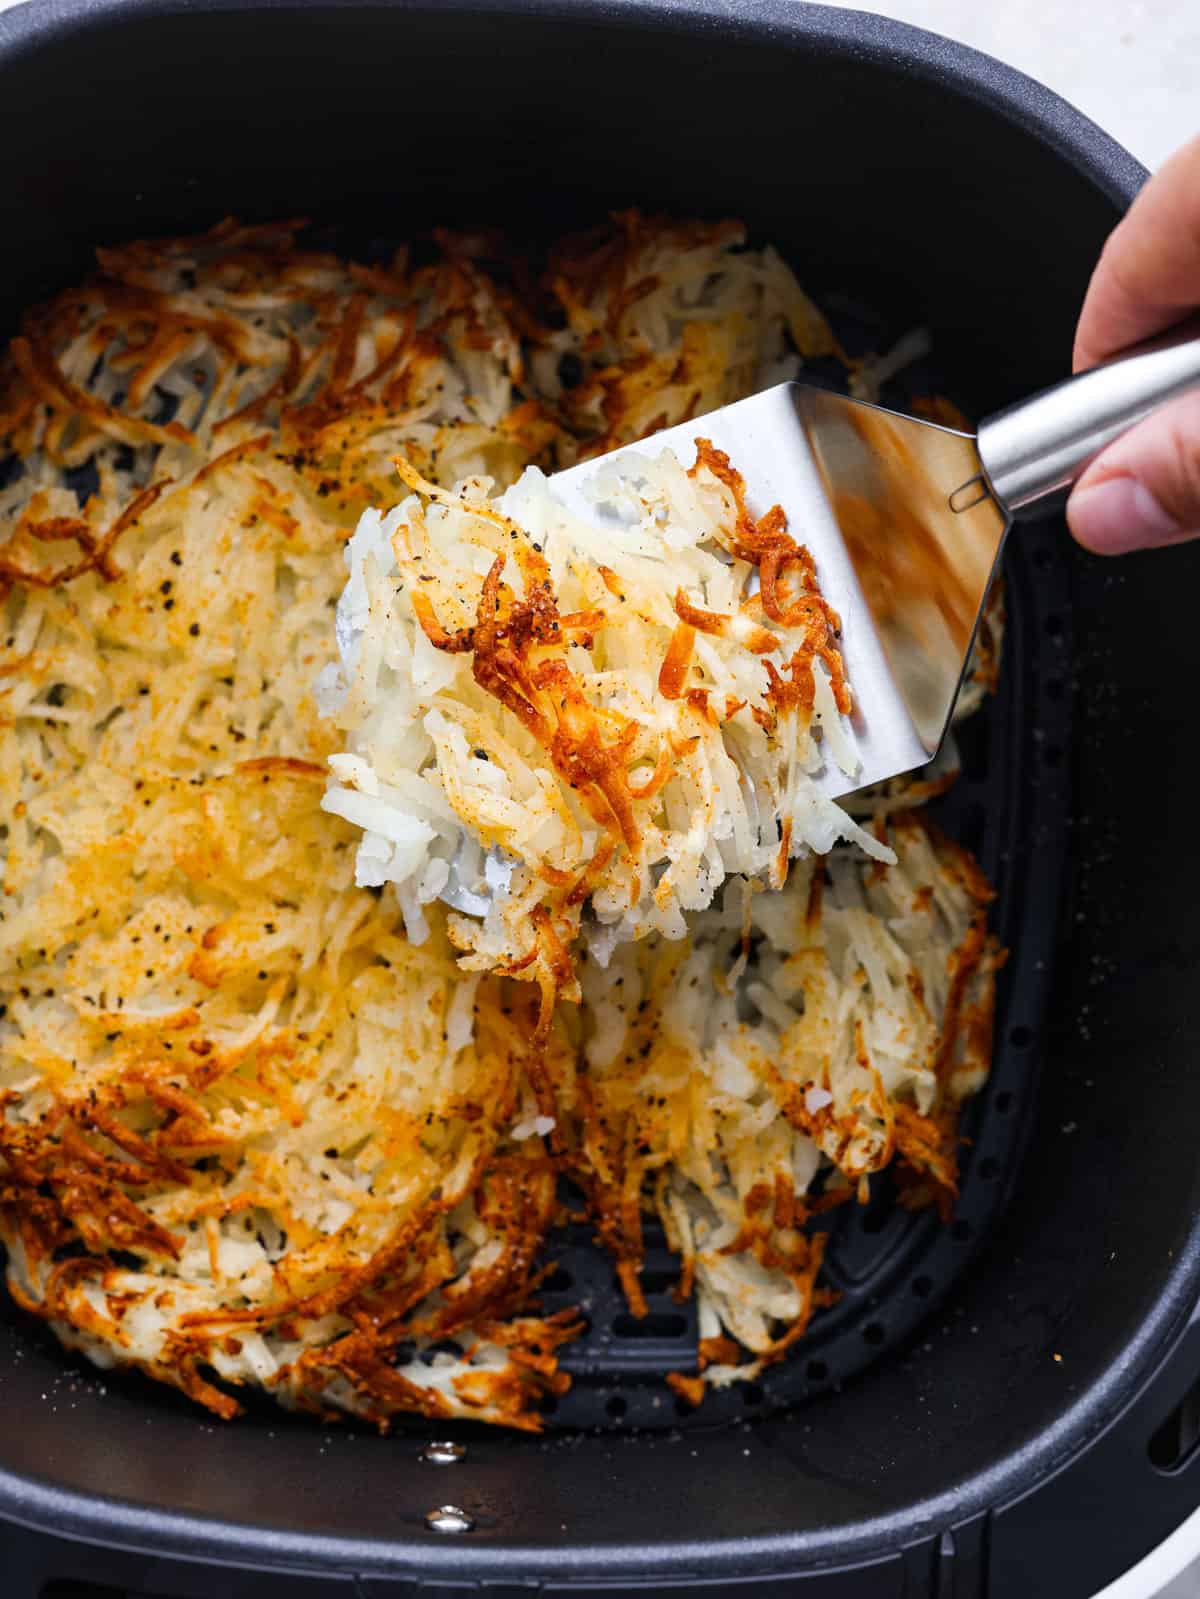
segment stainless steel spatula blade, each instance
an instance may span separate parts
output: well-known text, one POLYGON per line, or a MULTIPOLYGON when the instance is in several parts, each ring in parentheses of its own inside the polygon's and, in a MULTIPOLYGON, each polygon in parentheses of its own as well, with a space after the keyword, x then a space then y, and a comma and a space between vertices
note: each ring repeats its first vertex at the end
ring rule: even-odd
POLYGON ((776 503, 785 508, 790 534, 813 555, 822 592, 842 618, 841 648, 855 703, 853 722, 861 769, 850 778, 829 762, 818 781, 832 798, 920 766, 935 755, 950 717, 977 621, 1006 530, 1006 518, 979 483, 980 465, 973 437, 800 383, 787 383, 655 436, 652 440, 572 469, 553 478, 554 493, 572 512, 595 521, 604 515, 594 496, 601 472, 637 454, 669 449, 690 467, 701 436, 726 452, 745 480, 752 510, 760 514, 776 503), (949 503, 954 490, 973 481, 968 507, 955 511, 949 503))
MULTIPOLYGON (((875 758, 878 735, 868 738, 864 782, 874 782, 924 763, 936 753, 947 730, 1009 524, 1009 517, 990 493, 974 436, 833 393, 797 385, 794 400, 809 451, 818 465, 828 513, 854 572, 858 592, 912 729, 916 758, 903 768, 875 758)), ((869 727, 892 710, 864 697, 862 716, 869 727)))

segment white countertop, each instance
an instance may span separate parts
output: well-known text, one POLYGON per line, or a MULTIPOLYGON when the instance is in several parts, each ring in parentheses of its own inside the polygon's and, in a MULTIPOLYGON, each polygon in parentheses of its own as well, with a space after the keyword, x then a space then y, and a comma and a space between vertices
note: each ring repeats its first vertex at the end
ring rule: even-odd
POLYGON ((872 10, 945 35, 989 53, 1041 80, 1092 118, 1150 168, 1157 167, 1170 152, 1200 128, 1200 4, 1195 0, 877 0, 872 4, 845 8, 872 10))

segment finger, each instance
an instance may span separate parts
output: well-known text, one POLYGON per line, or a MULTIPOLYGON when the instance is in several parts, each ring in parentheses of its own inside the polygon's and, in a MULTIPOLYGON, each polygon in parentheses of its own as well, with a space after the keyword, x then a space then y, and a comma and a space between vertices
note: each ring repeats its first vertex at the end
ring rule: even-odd
POLYGON ((1106 555, 1176 543, 1200 536, 1200 393, 1193 393, 1161 409, 1115 441, 1092 462, 1078 481, 1068 503, 1067 517, 1076 541, 1096 553, 1106 555))
POLYGON ((1200 135, 1176 152, 1149 181, 1108 239, 1092 277, 1078 323, 1074 353, 1074 370, 1088 368, 1167 328, 1200 305, 1200 135))

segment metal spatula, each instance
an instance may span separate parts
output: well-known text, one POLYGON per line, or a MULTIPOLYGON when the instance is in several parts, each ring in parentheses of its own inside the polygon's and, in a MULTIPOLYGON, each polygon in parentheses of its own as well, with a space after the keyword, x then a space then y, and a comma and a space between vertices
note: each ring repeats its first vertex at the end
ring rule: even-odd
MULTIPOLYGON (((553 492, 566 508, 585 520, 603 523, 605 506, 590 489, 596 474, 632 452, 645 456, 669 447, 686 467, 695 460, 697 436, 710 439, 741 471, 753 511, 782 505, 793 537, 810 548, 823 593, 842 617, 841 650, 855 699, 854 728, 861 767, 851 780, 831 761, 815 781, 833 798, 921 767, 935 756, 946 734, 988 591, 1012 520, 1042 511, 1069 487, 1099 450, 1156 407, 1200 384, 1200 331, 1194 323, 992 416, 972 435, 798 382, 787 383, 552 477, 553 492)), ((455 859, 442 898, 459 910, 482 916, 489 901, 474 854, 466 877, 455 859)), ((495 849, 485 862, 489 888, 507 880, 513 862, 495 849)))
MULTIPOLYGON (((761 512, 777 502, 787 513, 789 530, 814 556, 822 591, 843 619, 842 651, 858 708, 854 726, 863 768, 851 782, 830 763, 822 786, 832 797, 910 771, 934 757, 947 730, 987 593, 1011 522, 1059 497, 1101 448, 1162 403, 1200 384, 1200 338, 1194 325, 1144 345, 1106 366, 1078 375, 984 421, 975 436, 797 382, 783 384, 632 446, 641 455, 670 447, 686 466, 694 460, 697 435, 726 451, 745 479, 751 506, 761 512)), ((554 494, 576 514, 595 521, 599 513, 586 487, 597 470, 621 459, 620 450, 553 477, 554 494)))

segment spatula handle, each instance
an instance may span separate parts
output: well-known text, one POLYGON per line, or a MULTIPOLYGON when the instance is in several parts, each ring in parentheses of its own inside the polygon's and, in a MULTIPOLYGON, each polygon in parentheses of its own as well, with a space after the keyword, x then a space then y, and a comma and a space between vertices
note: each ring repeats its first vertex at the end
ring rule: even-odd
POLYGON ((1164 403, 1200 386, 1200 319, 1140 345, 1108 363, 1072 377, 987 419, 978 430, 978 451, 995 497, 1011 515, 1031 514, 1045 501, 1071 485, 1099 450, 1164 403))

